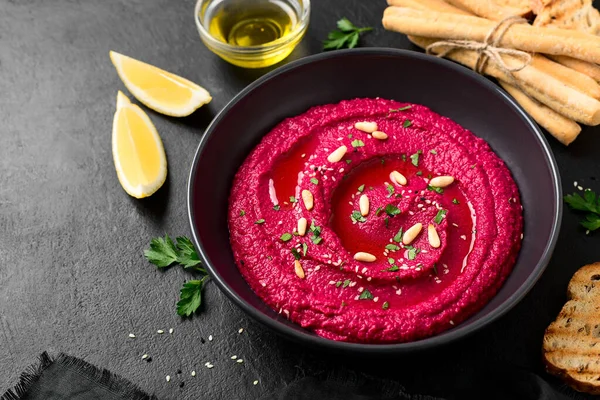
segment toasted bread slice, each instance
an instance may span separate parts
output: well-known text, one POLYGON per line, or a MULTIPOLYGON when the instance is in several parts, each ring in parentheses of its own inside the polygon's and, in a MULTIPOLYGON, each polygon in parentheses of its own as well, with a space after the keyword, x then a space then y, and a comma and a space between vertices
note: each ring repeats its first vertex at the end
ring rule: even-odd
POLYGON ((533 23, 534 26, 548 26, 565 29, 576 30, 596 35, 600 34, 600 13, 592 6, 592 0, 554 0, 550 1, 546 0, 541 0, 541 8, 538 0, 534 6, 537 11, 537 15, 533 23))
POLYGON ((568 286, 568 299, 555 321, 550 324, 545 333, 543 343, 543 358, 548 372, 559 377, 576 390, 593 394, 600 394, 600 262, 584 266, 575 273, 568 286))

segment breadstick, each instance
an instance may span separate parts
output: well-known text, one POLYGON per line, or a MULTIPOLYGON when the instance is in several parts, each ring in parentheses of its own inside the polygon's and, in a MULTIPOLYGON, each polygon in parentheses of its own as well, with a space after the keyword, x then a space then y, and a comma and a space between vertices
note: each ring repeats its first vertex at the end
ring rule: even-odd
POLYGON ((600 85, 595 80, 584 74, 560 64, 540 55, 534 55, 531 65, 539 70, 556 78, 570 87, 579 91, 595 99, 600 99, 600 85))
MULTIPOLYGON (((533 66, 529 66, 520 71, 514 72, 513 77, 499 68, 493 63, 487 62, 483 72, 488 75, 508 83, 512 84, 514 79, 524 84, 523 89, 531 96, 567 118, 589 125, 600 125, 600 102, 566 85, 550 75, 539 70, 533 66)), ((474 69, 478 56, 477 52, 472 50, 456 49, 445 57, 474 69)), ((409 36, 409 40, 418 46, 424 48, 433 43, 439 41, 439 39, 422 38, 409 36)), ((520 65, 521 61, 512 56, 504 55, 501 57, 510 68, 520 65)))
POLYGON ((463 15, 473 15, 471 12, 465 11, 446 2, 442 0, 388 0, 388 5, 393 6, 409 7, 414 9, 426 11, 430 10, 434 11, 451 13, 463 15))
POLYGON ((522 16, 530 12, 531 8, 522 8, 506 7, 500 6, 492 0, 446 0, 452 5, 469 11, 476 15, 493 20, 500 20, 507 17, 518 15, 522 16))
MULTIPOLYGON (((430 11, 422 11, 404 7, 388 7, 384 13, 383 24, 386 29, 395 31, 409 35, 433 38, 439 38, 483 42, 488 34, 495 27, 496 22, 477 17, 430 11)), ((600 37, 581 32, 554 28, 534 27, 527 24, 515 24, 510 27, 497 44, 501 47, 512 48, 530 52, 536 52, 557 55, 565 55, 595 63, 600 62, 600 37)))
POLYGON ((598 82, 600 82, 600 67, 599 65, 566 56, 554 56, 547 56, 556 62, 561 64, 572 69, 582 73, 592 78, 598 82))
POLYGON ((500 82, 500 84, 525 110, 536 122, 544 128, 563 144, 568 145, 574 141, 582 130, 578 124, 556 112, 543 104, 531 98, 517 88, 505 82, 500 82))

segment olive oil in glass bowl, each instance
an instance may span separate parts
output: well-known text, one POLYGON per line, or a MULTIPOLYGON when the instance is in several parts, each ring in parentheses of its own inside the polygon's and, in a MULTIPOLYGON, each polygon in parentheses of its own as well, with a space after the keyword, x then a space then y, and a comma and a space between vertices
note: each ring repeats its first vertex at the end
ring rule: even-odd
POLYGON ((258 68, 270 66, 286 58, 293 50, 305 34, 308 25, 310 13, 310 0, 198 0, 195 11, 195 21, 202 40, 209 49, 225 60, 235 65, 248 68, 258 68))

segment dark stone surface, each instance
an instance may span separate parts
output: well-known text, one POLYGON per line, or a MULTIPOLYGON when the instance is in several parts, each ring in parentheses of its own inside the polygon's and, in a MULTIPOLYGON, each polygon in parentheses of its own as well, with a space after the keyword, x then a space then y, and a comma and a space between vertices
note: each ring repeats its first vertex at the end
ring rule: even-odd
MULTIPOLYGON (((204 312, 192 319, 184 321, 174 313, 179 287, 187 275, 179 268, 160 273, 143 259, 142 251, 153 236, 189 234, 186 211, 186 178, 197 143, 211 118, 243 87, 266 71, 247 71, 228 65, 207 50, 199 40, 193 20, 193 0, 122 0, 84 1, 0 0, 0 269, 0 393, 15 383, 20 372, 45 350, 55 353, 62 351, 116 372, 165 399, 218 398, 255 398, 305 374, 336 373, 348 369, 396 379, 409 389, 440 395, 444 382, 466 380, 468 370, 499 361, 543 374, 540 355, 542 332, 564 303, 566 285, 573 272, 583 264, 598 260, 596 236, 585 236, 573 213, 565 209, 561 236, 553 260, 535 288, 513 311, 486 329, 464 341, 430 353, 386 360, 358 360, 301 348, 282 339, 250 320, 211 284, 206 288, 204 312), (195 81, 210 90, 214 102, 188 118, 174 119, 147 111, 163 138, 169 162, 169 175, 165 186, 150 199, 132 200, 120 187, 113 166, 110 142, 116 92, 124 89, 109 60, 108 51, 112 49, 156 65, 195 81), (155 330, 172 328, 175 334, 158 335, 155 330), (244 359, 243 365, 230 360, 232 354, 244 359), (145 352, 153 358, 149 364, 140 359, 145 352), (216 366, 211 370, 203 366, 208 360, 216 366), (128 339, 130 331, 138 338, 128 339), (174 378, 167 384, 166 374, 174 378)), ((313 5, 311 25, 306 38, 287 61, 320 51, 320 42, 341 16, 347 16, 357 24, 377 27, 362 40, 365 46, 411 47, 403 36, 384 31, 380 24, 384 1, 316 0, 313 5)), ((549 137, 559 165, 565 192, 573 191, 573 181, 600 192, 597 150, 600 144, 600 130, 587 127, 579 139, 567 149, 549 137)))

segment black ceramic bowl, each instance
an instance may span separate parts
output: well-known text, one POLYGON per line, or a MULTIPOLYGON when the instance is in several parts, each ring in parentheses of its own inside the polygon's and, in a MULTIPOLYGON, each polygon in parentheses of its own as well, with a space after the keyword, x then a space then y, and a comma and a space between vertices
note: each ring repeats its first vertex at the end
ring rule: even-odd
POLYGON ((188 186, 188 211, 193 236, 203 261, 221 290, 248 314, 282 335, 306 344, 324 346, 331 349, 359 353, 396 353, 434 347, 462 337, 473 332, 503 315, 520 301, 540 277, 550 258, 558 236, 562 211, 561 192, 557 167, 547 143, 538 127, 511 98, 491 82, 465 68, 445 60, 410 51, 387 49, 359 49, 318 54, 286 65, 266 75, 246 88, 229 103, 212 122, 200 143, 191 168, 188 186), (282 317, 265 305, 244 280, 235 265, 230 246, 227 219, 228 198, 234 175, 248 154, 273 127, 285 118, 299 115, 311 107, 359 97, 380 97, 426 105, 439 114, 449 117, 488 142, 494 151, 505 161, 519 186, 524 212, 524 240, 516 265, 500 291, 482 310, 455 328, 430 338, 408 343, 378 345, 337 342, 319 337, 282 317))

